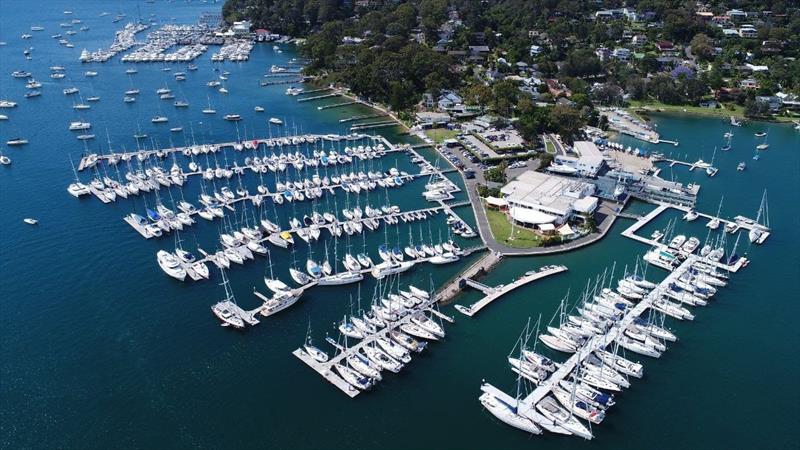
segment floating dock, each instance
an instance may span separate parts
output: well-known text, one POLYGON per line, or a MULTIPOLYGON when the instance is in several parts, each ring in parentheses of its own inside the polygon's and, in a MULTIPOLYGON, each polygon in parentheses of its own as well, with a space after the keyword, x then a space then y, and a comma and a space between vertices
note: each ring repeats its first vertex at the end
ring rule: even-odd
POLYGON ((346 136, 336 135, 323 135, 307 134, 303 135, 269 138, 257 138, 238 141, 195 145, 189 146, 180 146, 156 149, 143 149, 135 151, 113 151, 106 154, 87 154, 82 157, 79 163, 78 172, 95 165, 90 161, 104 161, 114 157, 124 160, 132 160, 133 158, 146 159, 153 156, 162 156, 166 157, 176 152, 180 153, 204 146, 211 146, 220 149, 229 148, 233 149, 238 145, 248 142, 257 144, 253 150, 244 149, 241 151, 255 151, 262 145, 281 148, 283 145, 294 146, 299 144, 282 144, 283 140, 293 141, 300 138, 306 139, 305 144, 312 144, 319 141, 353 141, 367 139, 387 144, 385 152, 403 151, 388 143, 385 138, 363 134, 351 134, 346 136), (311 138, 314 142, 306 142, 311 138))
MULTIPOLYGON (((624 237, 632 239, 652 247, 658 248, 666 250, 668 248, 667 243, 663 243, 651 238, 647 238, 636 234, 636 232, 667 210, 671 208, 681 211, 685 213, 690 211, 690 208, 676 205, 666 204, 660 204, 656 208, 645 215, 637 218, 635 222, 621 233, 624 237)), ((744 220, 738 220, 734 221, 695 211, 699 216, 708 220, 708 221, 719 220, 721 228, 731 223, 736 226, 735 232, 741 229, 749 231, 757 227, 754 222, 748 223, 744 220)), ((705 261, 720 269, 731 272, 736 272, 744 266, 746 261, 744 258, 740 258, 732 265, 711 261, 705 261)), ((762 243, 769 235, 769 231, 765 231, 763 236, 762 243)), ((686 256, 691 256, 680 250, 676 250, 686 256)))
MULTIPOLYGON (((436 302, 436 296, 425 301, 412 311, 397 321, 393 322, 377 332, 368 336, 342 351, 338 354, 324 363, 320 363, 311 357, 300 347, 291 353, 312 368, 326 380, 338 388, 351 398, 357 397, 361 391, 352 386, 336 373, 332 369, 335 364, 339 364, 348 357, 359 352, 359 349, 376 341, 382 338, 391 339, 388 335, 390 331, 397 330, 401 326, 411 321, 411 318, 432 307, 436 302)), ((425 342, 425 341, 415 337, 418 341, 425 342)), ((412 357, 416 354, 417 353, 412 353, 412 357)))
POLYGON ((468 307, 458 310, 467 316, 472 317, 485 307, 495 300, 512 291, 529 283, 548 276, 563 272, 568 270, 566 266, 560 265, 542 267, 539 271, 532 271, 506 285, 501 285, 494 287, 490 287, 480 283, 476 282, 470 278, 465 278, 466 284, 484 292, 485 297, 468 307))
POLYGON ((558 382, 564 379, 585 359, 596 350, 602 349, 620 337, 629 326, 648 309, 653 306, 653 302, 661 297, 664 290, 673 283, 699 259, 695 256, 690 256, 677 268, 666 277, 662 282, 637 304, 620 320, 614 324, 605 335, 595 335, 584 345, 580 352, 576 353, 560 366, 555 372, 520 403, 520 410, 533 409, 534 405, 547 395, 558 382))

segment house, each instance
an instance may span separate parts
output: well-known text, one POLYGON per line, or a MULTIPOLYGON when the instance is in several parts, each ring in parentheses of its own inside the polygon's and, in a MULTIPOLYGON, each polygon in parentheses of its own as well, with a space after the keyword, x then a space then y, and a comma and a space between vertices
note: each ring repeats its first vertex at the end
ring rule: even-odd
POLYGON ((656 47, 659 52, 664 56, 678 56, 679 51, 671 41, 660 40, 656 43, 656 47))
POLYGON ((750 26, 741 27, 738 31, 739 36, 743 38, 757 38, 758 36, 758 32, 754 27, 750 26))
POLYGON ((437 102, 439 109, 446 111, 458 105, 463 103, 463 99, 455 93, 451 91, 445 91, 439 98, 437 102))
POLYGON ((636 10, 631 8, 626 7, 622 9, 622 15, 627 19, 632 22, 636 22, 640 20, 640 17, 636 10))
POLYGON ((774 95, 781 100, 782 107, 791 110, 796 111, 800 110, 800 96, 795 94, 779 92, 774 95))
POLYGON ((634 36, 633 37, 631 41, 631 42, 634 47, 638 49, 645 45, 647 43, 647 39, 646 35, 638 34, 634 36))
POLYGON ((624 48, 615 48, 612 54, 612 56, 616 59, 621 61, 626 62, 630 59, 631 53, 630 49, 624 48))
POLYGON ((612 54, 611 50, 605 47, 600 47, 595 50, 596 57, 597 56, 601 61, 605 61, 610 59, 612 55, 612 54))
POLYGON ((714 16, 713 12, 706 10, 700 10, 695 13, 696 17, 700 20, 704 22, 709 22, 714 16))
POLYGON ((770 70, 769 69, 767 65, 755 65, 748 63, 744 63, 744 67, 751 72, 767 72, 770 70))
POLYGON ((242 21, 233 22, 231 29, 235 35, 240 35, 250 34, 250 29, 252 25, 250 21, 245 20, 242 21))
POLYGON ((757 80, 756 80, 752 78, 748 78, 743 80, 740 82, 740 87, 743 89, 758 89, 760 86, 757 80))
POLYGON ((741 89, 737 88, 731 88, 723 87, 716 90, 715 93, 715 98, 719 101, 732 100, 737 98, 741 93, 741 89))
POLYGON ((739 38, 740 36, 739 32, 735 29, 726 28, 722 30, 723 36, 727 38, 739 38))
POLYGON ((740 21, 746 20, 747 16, 747 15, 744 11, 737 9, 734 9, 727 11, 725 15, 727 16, 733 21, 739 22, 740 21))
POLYGON ((595 20, 606 21, 615 20, 619 20, 623 18, 623 11, 619 9, 613 9, 609 10, 603 10, 595 12, 595 20))
POLYGON ((567 97, 571 97, 572 93, 567 87, 555 79, 546 79, 545 82, 548 88, 549 93, 555 98, 563 95, 567 97))
POLYGON ((471 57, 475 57, 484 58, 489 54, 490 50, 489 46, 483 45, 477 45, 473 46, 469 46, 469 52, 471 57))
POLYGON ((733 26, 730 16, 726 15, 721 15, 723 16, 716 16, 712 17, 711 22, 711 24, 716 26, 725 28, 733 26))
POLYGON ((530 51, 530 56, 537 56, 541 54, 544 50, 541 46, 537 45, 531 45, 530 48, 529 53, 530 51))
POLYGON ((363 40, 362 38, 349 36, 344 36, 342 39, 342 44, 347 45, 354 45, 359 44, 364 41, 363 40))
POLYGON ((421 127, 426 128, 434 128, 443 125, 445 125, 450 122, 450 118, 449 114, 445 113, 435 112, 417 112, 416 115, 417 122, 421 127))
POLYGON ((764 103, 768 105, 771 112, 777 112, 781 109, 782 105, 782 99, 776 96, 756 96, 755 101, 760 103, 764 103))

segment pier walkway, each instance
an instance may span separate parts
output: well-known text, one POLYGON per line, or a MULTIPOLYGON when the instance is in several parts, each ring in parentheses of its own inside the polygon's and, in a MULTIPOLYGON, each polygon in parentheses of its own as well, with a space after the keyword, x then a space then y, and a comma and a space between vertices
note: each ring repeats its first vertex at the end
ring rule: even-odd
POLYGON ((297 101, 300 102, 305 102, 323 99, 329 98, 338 97, 342 95, 340 92, 334 92, 332 93, 319 95, 315 96, 299 98, 297 101))
POLYGON ((617 322, 603 335, 595 335, 576 353, 565 362, 548 378, 519 403, 519 413, 528 416, 530 411, 535 411, 534 406, 552 391, 553 387, 558 385, 559 381, 566 379, 571 372, 591 354, 596 351, 604 348, 615 341, 634 321, 651 307, 655 301, 663 295, 663 291, 693 265, 697 261, 697 257, 691 256, 672 272, 652 291, 625 315, 622 319, 617 322))
POLYGON ((423 311, 432 307, 436 302, 436 296, 425 301, 412 311, 400 319, 387 325, 386 327, 373 334, 371 334, 360 340, 354 345, 347 347, 325 363, 321 363, 311 357, 300 347, 291 353, 317 372, 326 380, 338 388, 352 399, 362 392, 357 389, 345 381, 339 374, 335 373, 332 369, 335 365, 342 363, 346 364, 346 358, 357 353, 360 354, 359 350, 363 347, 370 345, 380 339, 385 339, 390 340, 389 334, 391 331, 398 330, 403 325, 409 323, 414 316, 419 314, 423 311))
MULTIPOLYGON (((566 266, 560 265, 542 267, 539 271, 532 271, 506 285, 500 285, 487 291, 482 291, 487 294, 484 298, 466 308, 458 310, 467 316, 472 317, 485 307, 495 300, 512 291, 536 280, 568 270, 566 266)), ((472 280, 466 279, 467 284, 474 287, 471 283, 477 283, 472 280)))

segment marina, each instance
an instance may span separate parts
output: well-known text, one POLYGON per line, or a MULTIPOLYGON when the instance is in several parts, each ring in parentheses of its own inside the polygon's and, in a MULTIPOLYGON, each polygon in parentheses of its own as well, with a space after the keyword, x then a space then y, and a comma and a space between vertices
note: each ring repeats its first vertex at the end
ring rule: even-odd
MULTIPOLYGON (((386 112, 344 99, 295 100, 335 92, 295 73, 304 61, 291 41, 247 44, 227 37, 216 42, 182 41, 163 49, 170 37, 138 54, 152 32, 174 26, 196 25, 203 12, 221 9, 215 2, 76 3, 59 0, 34 10, 18 0, 0 6, 0 72, 4 74, 0 143, 19 143, 0 149, 2 174, 4 311, 2 358, 3 448, 146 447, 395 448, 531 448, 551 449, 579 443, 541 409, 565 412, 573 436, 591 437, 597 450, 635 448, 791 448, 795 441, 793 388, 799 367, 791 359, 756 361, 767 342, 773 355, 792 355, 797 342, 792 321, 800 312, 793 298, 798 215, 798 133, 791 126, 752 120, 734 129, 732 149, 715 152, 716 177, 659 162, 664 178, 703 189, 685 208, 647 202, 647 195, 610 204, 601 214, 618 217, 592 245, 533 256, 502 256, 474 233, 479 230, 468 196, 476 190, 437 148, 391 120, 386 112), (626 308, 622 316, 573 354, 551 349, 533 333, 527 349, 559 365, 538 386, 525 354, 504 352, 518 336, 521 318, 554 315, 543 335, 574 318, 590 329, 579 310, 617 308, 600 287, 583 296, 586 277, 613 265, 638 268, 597 285, 634 296, 628 280, 648 281, 658 286, 626 308), (431 295, 382 328, 367 321, 413 301, 410 285, 431 295), (572 401, 595 391, 612 396, 616 406, 598 401, 585 410, 572 401), (633 336, 664 355, 657 359, 634 353, 633 336), (755 214, 765 187, 778 214, 755 214), (716 277, 728 285, 705 299, 698 294, 716 277), (482 312, 479 320, 454 320, 468 304, 482 312), (601 378, 618 382, 619 392, 587 384, 601 378), (26 98, 28 81, 36 77, 39 95, 26 98), (396 351, 409 338, 426 349, 396 351), (705 248, 725 251, 717 261, 702 255, 705 248), (129 173, 151 189, 134 192, 129 173), (541 268, 569 267, 534 280, 541 268), (749 419, 731 428, 731 410, 749 419), (678 343, 645 332, 670 331, 678 343), (69 131, 71 123, 92 124, 90 129, 69 131), (674 256, 674 262, 660 261, 660 251, 674 256), (401 425, 415 416, 413 433, 401 425), (283 248, 283 231, 295 241, 283 248), (740 396, 764 384, 758 395, 740 396)), ((615 133, 612 140, 652 155, 667 143, 681 141, 680 160, 707 159, 730 127, 727 119, 651 114, 662 145, 615 133)))
MULTIPOLYGON (((617 356, 618 349, 623 347, 631 352, 658 358, 667 347, 665 343, 677 339, 670 332, 641 319, 649 310, 659 311, 682 320, 695 318, 686 309, 664 299, 665 293, 672 290, 674 284, 707 262, 691 254, 658 285, 633 277, 624 280, 639 280, 640 290, 650 292, 629 308, 619 303, 607 311, 603 305, 613 304, 620 295, 604 288, 599 298, 609 299, 595 303, 583 302, 584 311, 591 305, 595 315, 583 313, 585 318, 593 318, 585 327, 600 326, 600 320, 612 324, 601 332, 591 332, 577 321, 570 321, 569 330, 587 330, 586 334, 580 335, 565 331, 567 322, 561 322, 561 328, 547 327, 549 334, 536 336, 548 346, 573 355, 560 365, 526 349, 527 342, 520 345, 520 361, 531 361, 512 368, 521 375, 534 381, 535 389, 524 397, 513 397, 485 382, 481 385, 482 401, 487 395, 508 405, 515 405, 514 421, 504 421, 529 433, 541 434, 543 430, 558 434, 573 435, 587 439, 593 439, 591 426, 586 426, 578 416, 598 424, 605 415, 605 410, 613 405, 613 395, 601 393, 592 386, 615 392, 631 385, 619 372, 641 378, 642 365, 617 356), (596 394, 580 394, 577 399, 575 388, 563 398, 557 394, 558 404, 551 396, 555 390, 564 394, 563 387, 572 385, 596 394), (647 337, 632 338, 634 330, 649 330, 647 337), (587 365, 589 358, 597 362, 587 365), (537 365, 544 369, 532 369, 537 365), (526 422, 534 425, 523 426, 526 422)), ((727 284, 720 278, 705 276, 707 281, 715 280, 717 286, 727 284)))

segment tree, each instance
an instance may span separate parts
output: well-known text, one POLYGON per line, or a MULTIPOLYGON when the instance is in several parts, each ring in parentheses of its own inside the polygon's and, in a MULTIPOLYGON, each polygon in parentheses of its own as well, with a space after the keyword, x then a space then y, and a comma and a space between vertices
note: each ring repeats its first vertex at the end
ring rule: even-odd
POLYGON ((714 55, 714 48, 710 39, 705 33, 697 33, 692 39, 690 43, 691 52, 696 57, 704 61, 710 60, 714 55))
POLYGON ((557 105, 550 111, 550 122, 558 134, 567 142, 571 143, 578 134, 580 130, 585 124, 580 114, 576 109, 567 106, 557 105))
POLYGON ((745 103, 744 108, 744 112, 745 116, 750 117, 754 117, 758 118, 767 116, 770 110, 768 102, 763 102, 752 99, 748 99, 745 103))
POLYGON ((539 135, 549 130, 549 112, 552 107, 547 107, 543 108, 534 106, 532 109, 521 113, 519 120, 515 121, 515 126, 525 140, 529 142, 535 141, 539 135))
POLYGON ((594 75, 603 72, 602 64, 592 50, 584 48, 585 49, 578 49, 570 53, 561 68, 562 73, 568 76, 575 77, 594 75))
POLYGON ((647 95, 647 85, 644 79, 639 77, 636 77, 629 79, 626 85, 626 90, 632 99, 637 100, 644 100, 647 95))
POLYGON ((510 116, 512 111, 513 106, 518 102, 519 90, 515 82, 508 80, 504 80, 494 84, 492 88, 494 97, 491 104, 493 110, 499 114, 506 116, 510 116))
POLYGON ((466 105, 488 105, 492 98, 492 89, 484 84, 471 84, 462 91, 462 97, 466 105))

